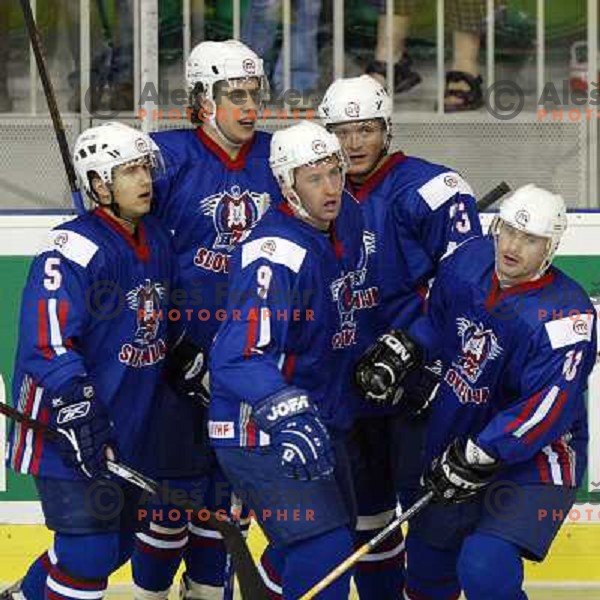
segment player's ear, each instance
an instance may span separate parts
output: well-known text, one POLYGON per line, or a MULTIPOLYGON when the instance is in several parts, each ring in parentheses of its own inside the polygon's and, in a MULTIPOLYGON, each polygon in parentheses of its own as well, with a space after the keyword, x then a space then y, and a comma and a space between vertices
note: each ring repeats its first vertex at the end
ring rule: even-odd
POLYGON ((196 103, 198 118, 198 122, 204 122, 215 113, 216 109, 216 105, 214 101, 209 100, 209 99, 202 95, 197 97, 196 103))
POLYGON ((282 179, 279 181, 281 192, 283 196, 287 201, 291 198, 295 199, 297 196, 292 188, 285 183, 284 183, 282 179))
POLYGON ((106 198, 110 198, 110 191, 107 186, 102 180, 99 176, 91 176, 91 187, 96 197, 101 203, 106 198))

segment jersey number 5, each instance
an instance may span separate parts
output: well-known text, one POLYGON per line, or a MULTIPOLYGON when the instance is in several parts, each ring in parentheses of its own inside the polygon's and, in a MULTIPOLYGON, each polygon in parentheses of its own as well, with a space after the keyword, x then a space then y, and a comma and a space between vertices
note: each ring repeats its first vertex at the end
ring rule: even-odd
POLYGON ((60 258, 56 257, 50 257, 46 259, 44 266, 44 272, 46 276, 43 281, 45 289, 49 291, 55 291, 60 288, 62 281, 62 276, 59 269, 60 263, 60 258))

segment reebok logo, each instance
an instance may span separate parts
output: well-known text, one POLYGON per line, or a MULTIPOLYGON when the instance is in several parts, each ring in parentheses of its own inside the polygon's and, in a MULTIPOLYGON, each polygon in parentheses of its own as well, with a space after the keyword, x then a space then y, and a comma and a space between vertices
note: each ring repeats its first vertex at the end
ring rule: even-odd
POLYGON ((57 419, 57 424, 62 425, 71 421, 87 416, 90 410, 90 402, 86 401, 64 407, 59 411, 57 419))

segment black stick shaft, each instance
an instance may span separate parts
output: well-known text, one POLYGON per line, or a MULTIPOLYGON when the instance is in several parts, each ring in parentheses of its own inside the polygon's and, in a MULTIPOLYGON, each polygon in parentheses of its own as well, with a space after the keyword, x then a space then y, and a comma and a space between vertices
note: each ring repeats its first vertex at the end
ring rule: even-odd
MULTIPOLYGON (((147 492, 154 494, 158 493, 159 487, 158 483, 136 471, 127 465, 111 460, 107 460, 108 468, 110 472, 147 492)), ((6 404, 0 402, 0 413, 8 417, 17 422, 21 423, 34 431, 42 433, 46 437, 51 440, 56 440, 60 438, 60 434, 45 424, 25 414, 6 404)))
POLYGON ((490 191, 477 202, 477 212, 483 212, 498 201, 501 198, 511 190, 510 186, 504 181, 490 191))
MULTIPOLYGON (((268 595, 265 586, 257 569, 252 556, 239 528, 230 521, 221 519, 211 513, 207 523, 222 535, 228 553, 231 557, 233 569, 237 574, 242 596, 245 600, 264 600, 268 595)), ((159 489, 158 483, 150 478, 121 463, 108 461, 111 473, 152 494, 158 493, 159 489)), ((0 413, 34 430, 42 433, 50 439, 56 439, 60 434, 41 422, 0 401, 0 413)), ((196 506, 186 503, 184 509, 197 510, 196 506)))
POLYGON ((38 70, 44 91, 64 166, 75 207, 79 213, 85 212, 82 198, 77 183, 77 179, 72 162, 63 122, 57 105, 55 93, 48 72, 43 45, 31 8, 29 0, 20 0, 26 26, 34 53, 38 70))

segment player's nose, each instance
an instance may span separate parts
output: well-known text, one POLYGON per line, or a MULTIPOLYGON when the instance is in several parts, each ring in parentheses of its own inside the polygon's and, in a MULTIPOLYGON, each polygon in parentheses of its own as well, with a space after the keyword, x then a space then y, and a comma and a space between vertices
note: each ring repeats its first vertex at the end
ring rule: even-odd
POLYGON ((507 242, 505 251, 514 256, 518 256, 522 247, 523 241, 516 236, 512 236, 507 242))
POLYGON ((324 191, 327 196, 331 196, 337 194, 339 191, 339 182, 337 178, 333 177, 326 177, 324 185, 324 191))
POLYGON ((243 107, 246 110, 256 110, 258 107, 258 103, 255 98, 254 94, 247 92, 246 95, 243 107))
POLYGON ((138 180, 142 186, 149 186, 152 182, 152 178, 150 173, 148 169, 140 169, 138 173, 138 180))
POLYGON ((347 139, 347 145, 349 149, 355 150, 361 147, 362 141, 360 134, 356 131, 351 131, 347 139))

